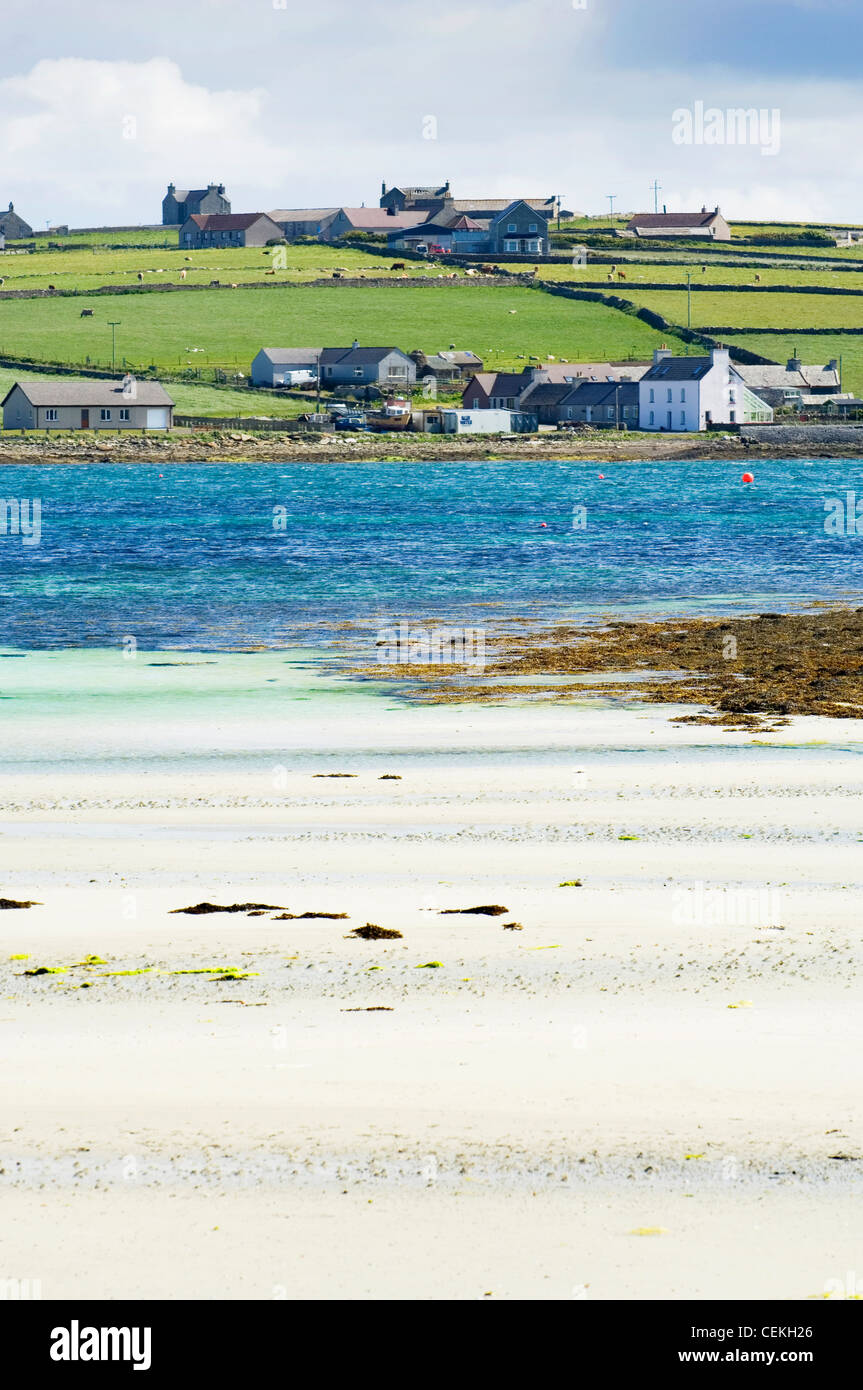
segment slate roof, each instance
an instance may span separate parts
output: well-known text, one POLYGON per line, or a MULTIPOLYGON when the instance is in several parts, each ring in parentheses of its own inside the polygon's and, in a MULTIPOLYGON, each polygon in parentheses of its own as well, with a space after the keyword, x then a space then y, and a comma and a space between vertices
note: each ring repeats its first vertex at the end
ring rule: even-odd
POLYGON ((349 361, 357 365, 375 364, 394 352, 402 352, 398 348, 391 346, 386 347, 352 347, 326 348, 321 351, 320 360, 322 365, 349 361))
POLYGON ((174 401, 160 383, 152 381, 136 381, 134 396, 124 396, 122 382, 104 381, 91 381, 79 382, 59 380, 34 382, 22 381, 16 382, 0 404, 4 404, 17 385, 33 406, 60 406, 106 407, 127 404, 148 406, 173 405, 174 401))
POLYGON ((692 227, 707 227, 722 214, 716 209, 690 213, 647 213, 634 215, 627 225, 627 230, 634 230, 640 227, 651 229, 678 229, 692 227))
POLYGON ((301 364, 319 359, 324 351, 321 347, 299 349, 264 348, 260 350, 273 365, 289 365, 294 363, 301 364))
POLYGON ((802 389, 818 386, 828 387, 839 386, 839 373, 838 369, 802 364, 799 369, 790 369, 786 366, 776 365, 740 365, 737 369, 747 385, 755 391, 759 388, 802 389))
POLYGON ((246 230, 262 218, 269 218, 268 214, 260 212, 243 214, 192 214, 190 218, 203 231, 246 230))
MULTIPOLYGON (((699 380, 711 369, 712 361, 710 357, 674 357, 670 356, 662 359, 650 367, 640 380, 678 381, 699 380)), ((735 365, 731 364, 732 371, 736 371, 735 365)))

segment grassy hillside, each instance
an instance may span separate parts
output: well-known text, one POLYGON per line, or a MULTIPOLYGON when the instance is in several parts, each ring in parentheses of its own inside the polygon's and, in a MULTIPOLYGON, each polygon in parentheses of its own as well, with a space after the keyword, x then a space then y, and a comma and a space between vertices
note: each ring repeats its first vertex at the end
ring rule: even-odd
POLYGON ((108 321, 116 319, 117 365, 210 368, 216 365, 248 372, 252 358, 261 346, 348 345, 355 337, 365 344, 394 344, 406 351, 419 347, 431 353, 452 344, 474 350, 492 366, 522 366, 531 354, 576 359, 646 357, 663 337, 637 319, 601 305, 568 301, 525 288, 449 284, 425 288, 340 288, 205 290, 195 293, 0 301, 0 340, 6 353, 39 360, 110 365, 111 332, 108 321), (83 307, 93 308, 93 318, 80 318, 83 307))

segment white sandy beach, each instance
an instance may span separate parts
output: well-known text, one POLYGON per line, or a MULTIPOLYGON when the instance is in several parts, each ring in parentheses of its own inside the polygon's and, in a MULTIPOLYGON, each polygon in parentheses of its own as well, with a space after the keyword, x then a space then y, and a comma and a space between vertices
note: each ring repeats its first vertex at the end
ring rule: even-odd
MULTIPOLYGON (((43 1297, 255 1297, 810 1298, 863 1264, 860 1206, 862 1031, 855 993, 861 955, 859 917, 863 728, 855 721, 802 720, 769 735, 669 724, 669 709, 618 706, 410 707, 355 685, 309 701, 305 688, 281 714, 255 702, 286 669, 264 656, 244 659, 245 691, 218 694, 220 672, 172 671, 175 682, 207 680, 209 706, 145 690, 103 709, 83 677, 74 698, 53 693, 44 679, 26 712, 7 706, 14 750, 2 795, 0 893, 42 905, 0 913, 0 1198, 0 1277, 40 1280, 43 1297), (268 915, 170 915, 201 900, 348 914, 348 920, 276 921, 268 915), (367 921, 404 933, 394 942, 346 938, 367 921), (505 904, 505 916, 440 916, 440 909, 505 904)), ((22 690, 38 666, 9 661, 2 675, 22 690)))

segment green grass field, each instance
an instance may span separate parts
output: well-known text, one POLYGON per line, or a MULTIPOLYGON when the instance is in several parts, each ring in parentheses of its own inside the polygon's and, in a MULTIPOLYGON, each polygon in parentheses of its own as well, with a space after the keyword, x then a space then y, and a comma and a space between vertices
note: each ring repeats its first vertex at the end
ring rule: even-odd
POLYGON ((261 346, 312 346, 348 344, 355 338, 365 345, 395 344, 407 352, 418 347, 432 353, 452 344, 475 351, 492 367, 523 366, 531 354, 589 360, 646 357, 665 338, 635 318, 598 304, 568 301, 525 288, 452 284, 424 289, 344 288, 205 290, 194 293, 0 301, 0 341, 5 352, 30 359, 80 364, 111 365, 111 320, 118 321, 116 365, 140 369, 150 364, 174 370, 218 365, 248 373, 252 358, 261 346), (82 307, 93 308, 93 318, 79 318, 82 307))
POLYGON ((756 283, 755 276, 759 274, 761 285, 818 285, 863 291, 863 270, 845 270, 826 267, 809 270, 793 266, 763 267, 717 265, 700 260, 679 263, 674 265, 652 265, 647 258, 638 260, 620 261, 619 268, 626 276, 625 281, 609 281, 610 266, 599 264, 580 266, 554 264, 542 265, 538 279, 552 281, 585 281, 606 292, 618 293, 625 298, 642 282, 686 286, 686 273, 691 270, 693 290, 712 284, 751 286, 756 283), (705 263, 708 267, 704 273, 701 268, 705 263))
MULTIPOLYGON (((180 283, 180 272, 186 270, 186 285, 208 285, 213 278, 228 282, 264 282, 264 277, 281 281, 303 281, 330 277, 335 269, 345 269, 350 274, 369 278, 396 277, 390 266, 400 259, 368 254, 355 249, 303 244, 274 249, 281 255, 273 257, 273 248, 232 248, 187 252, 182 250, 157 248, 150 250, 77 249, 65 251, 40 251, 26 255, 0 255, 0 276, 4 276, 3 290, 46 289, 51 283, 59 290, 90 290, 105 285, 138 287, 138 273, 143 273, 145 285, 166 282, 180 283), (275 276, 266 276, 269 269, 275 268, 275 276)), ((406 274, 434 279, 451 272, 446 266, 410 260, 406 274)))

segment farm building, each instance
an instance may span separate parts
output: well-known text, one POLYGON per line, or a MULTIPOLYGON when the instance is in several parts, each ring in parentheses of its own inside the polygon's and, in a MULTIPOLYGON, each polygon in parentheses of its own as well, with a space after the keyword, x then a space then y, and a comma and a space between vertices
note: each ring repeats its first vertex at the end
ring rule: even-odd
POLYGON ((225 186, 221 184, 209 184, 205 189, 180 190, 171 182, 162 203, 162 226, 181 226, 194 214, 231 214, 231 203, 225 195, 225 186))
POLYGON ((343 207, 338 209, 335 215, 320 234, 322 240, 330 243, 351 232, 365 232, 379 235, 397 231, 410 229, 427 220, 428 212, 417 210, 397 213, 389 209, 373 208, 347 208, 343 207))
POLYGON ((33 235, 33 229, 15 212, 13 204, 10 200, 7 213, 0 213, 0 232, 6 239, 13 240, 26 238, 33 235))
POLYGON ((724 241, 731 241, 731 230, 717 205, 712 211, 703 206, 699 213, 641 213, 634 215, 628 223, 626 230, 639 237, 665 238, 670 237, 694 237, 724 241))
POLYGON ((532 376, 527 370, 521 373, 509 372, 488 372, 478 373, 471 377, 462 394, 463 409, 470 410, 502 409, 519 410, 522 397, 534 384, 532 376))
POLYGON ((75 382, 63 380, 15 383, 2 401, 4 429, 52 429, 57 430, 98 429, 168 429, 172 427, 174 402, 159 383, 151 381, 138 382, 129 375, 120 382, 104 381, 75 382))
POLYGON ((325 348, 320 355, 321 380, 328 386, 341 385, 403 387, 415 383, 417 374, 416 363, 400 349, 393 347, 361 347, 357 341, 349 348, 325 348))
POLYGON ((194 214, 184 222, 179 231, 179 245, 181 249, 201 249, 215 247, 262 247, 271 242, 279 242, 282 238, 281 228, 267 214, 261 213, 243 214, 194 214))
POLYGON ((251 381, 256 385, 271 387, 290 385, 304 382, 317 381, 319 362, 323 348, 300 348, 294 349, 262 348, 251 363, 251 381))
POLYGON ((678 431, 702 431, 712 424, 735 424, 772 421, 774 411, 748 388, 736 367, 731 364, 729 349, 713 348, 708 356, 675 357, 668 349, 655 349, 653 364, 639 382, 639 428, 643 430, 678 431))
POLYGON ((281 229, 283 235, 290 243, 303 236, 322 237, 340 209, 332 207, 330 208, 278 209, 270 211, 268 215, 281 229))

